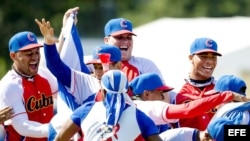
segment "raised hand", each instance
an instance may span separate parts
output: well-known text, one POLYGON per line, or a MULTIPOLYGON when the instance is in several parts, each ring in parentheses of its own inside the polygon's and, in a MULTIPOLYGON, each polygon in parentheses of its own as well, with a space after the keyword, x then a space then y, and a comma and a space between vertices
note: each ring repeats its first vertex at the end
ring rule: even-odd
POLYGON ((49 21, 47 21, 43 18, 40 22, 38 19, 35 19, 35 21, 39 27, 40 29, 41 34, 43 35, 45 44, 50 45, 54 44, 59 41, 54 37, 54 30, 51 26, 49 21))
MULTIPOLYGON (((63 19, 63 27, 65 27, 67 19, 68 19, 71 13, 77 13, 79 9, 79 7, 73 7, 75 8, 68 9, 65 13, 63 19)), ((74 22, 76 25, 77 21, 77 17, 75 17, 74 22)))

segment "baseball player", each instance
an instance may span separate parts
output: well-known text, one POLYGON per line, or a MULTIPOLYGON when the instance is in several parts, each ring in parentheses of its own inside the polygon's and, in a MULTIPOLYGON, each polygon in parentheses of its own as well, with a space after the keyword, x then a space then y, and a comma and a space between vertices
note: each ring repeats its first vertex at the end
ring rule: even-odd
MULTIPOLYGON (((215 80, 212 74, 217 64, 217 57, 222 55, 217 51, 217 44, 214 40, 204 37, 206 38, 196 38, 191 45, 189 59, 191 63, 191 70, 187 79, 185 79, 185 83, 179 92, 177 93, 175 101, 176 101, 176 104, 180 104, 189 102, 200 98, 209 96, 209 95, 205 93, 213 89, 215 84, 215 80)), ((200 115, 193 118, 180 119, 178 126, 181 127, 189 127, 196 128, 201 130, 205 130, 209 122, 215 113, 217 109, 215 107, 200 115)))
POLYGON ((140 57, 132 56, 133 44, 133 36, 137 36, 136 35, 132 30, 133 30, 133 25, 131 21, 127 19, 123 18, 117 18, 113 19, 110 19, 106 24, 104 28, 104 35, 105 33, 104 42, 107 44, 114 45, 118 47, 121 50, 122 54, 122 71, 126 73, 127 76, 129 81, 130 81, 135 77, 141 74, 151 72, 156 73, 161 77, 163 82, 164 82, 164 80, 160 71, 158 67, 149 59, 140 57))
POLYGON ((187 118, 191 118, 199 115, 212 108, 221 104, 225 102, 229 102, 233 100, 240 101, 248 101, 249 99, 242 95, 235 93, 235 94, 230 91, 220 91, 220 94, 211 95, 207 97, 201 98, 188 103, 180 104, 174 105, 176 104, 171 104, 161 101, 165 98, 163 98, 163 92, 168 92, 174 89, 163 84, 160 78, 157 74, 153 73, 145 73, 133 79, 129 84, 135 100, 134 101, 138 108, 145 113, 154 121, 156 125, 164 125, 167 123, 175 123, 178 119, 187 118))
POLYGON ((161 139, 158 135, 158 131, 152 120, 139 110, 132 104, 127 103, 131 100, 127 94, 128 82, 125 74, 118 70, 109 70, 102 76, 101 83, 105 97, 103 101, 84 105, 79 108, 75 111, 69 120, 63 125, 62 130, 58 133, 56 137, 56 141, 67 141, 74 133, 78 131, 80 127, 83 132, 84 136, 83 141, 103 140, 110 140, 114 141, 123 140, 139 140, 143 139, 147 141, 160 141, 161 139))
MULTIPOLYGON (((248 102, 231 102, 229 103, 223 104, 218 110, 211 120, 209 124, 207 129, 209 133, 213 138, 214 139, 221 141, 223 140, 224 134, 223 125, 227 124, 230 125, 250 125, 250 112, 249 114, 250 107, 250 103, 248 102)), ((239 77, 234 75, 222 75, 218 80, 215 86, 215 90, 210 92, 213 93, 217 93, 223 91, 230 90, 234 92, 238 93, 244 96, 246 96, 246 91, 247 87, 245 81, 239 77)))
MULTIPOLYGON (((60 58, 55 45, 56 40, 55 40, 53 31, 49 24, 43 18, 42 21, 35 20, 40 28, 41 32, 45 39, 44 49, 46 58, 47 66, 51 72, 55 75, 58 80, 59 84, 59 88, 61 91, 58 96, 57 101, 58 113, 52 120, 52 122, 57 124, 50 128, 55 134, 62 124, 66 118, 72 114, 72 111, 79 107, 81 105, 89 101, 94 101, 97 93, 99 92, 101 88, 99 80, 95 77, 86 73, 82 72, 72 69, 65 64, 63 62, 60 58), (64 118, 59 118, 63 116, 64 118)), ((109 45, 104 44, 99 47, 97 54, 109 53, 110 55, 109 69, 120 69, 121 65, 121 54, 120 50, 116 47, 109 45)), ((51 136, 52 140, 54 136, 53 133, 51 136)))
POLYGON ((24 32, 19 32, 12 36, 9 42, 9 47, 10 57, 13 62, 12 69, 5 74, 0 83, 0 98, 1 108, 8 106, 12 107, 14 112, 10 120, 5 121, 4 125, 6 132, 6 140, 13 141, 18 141, 22 140, 29 141, 33 140, 40 141, 46 141, 48 134, 48 124, 54 114, 53 101, 53 96, 57 91, 57 83, 55 78, 49 71, 45 69, 39 68, 40 54, 39 49, 44 45, 38 44, 37 39, 35 34, 29 31, 22 31, 24 32))
POLYGON ((207 130, 214 140, 219 141, 224 141, 224 125, 250 125, 249 111, 250 109, 250 102, 231 102, 233 103, 228 103, 222 106, 218 111, 219 112, 218 115, 214 115, 217 117, 213 117, 209 124, 208 125, 207 130))

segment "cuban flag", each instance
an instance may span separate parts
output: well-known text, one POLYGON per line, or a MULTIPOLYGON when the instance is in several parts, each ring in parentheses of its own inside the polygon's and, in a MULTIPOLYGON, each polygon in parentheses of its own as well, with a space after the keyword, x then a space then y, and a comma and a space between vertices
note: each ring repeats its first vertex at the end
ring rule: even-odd
POLYGON ((60 56, 64 63, 68 65, 70 67, 76 70, 81 71, 87 73, 89 73, 89 71, 87 67, 84 63, 84 52, 80 37, 78 33, 76 25, 74 23, 74 19, 76 16, 76 14, 71 14, 69 18, 67 20, 66 25, 63 30, 64 36, 64 43, 61 50, 60 56))
MULTIPOLYGON (((69 18, 67 19, 66 24, 63 30, 64 40, 64 41, 60 54, 60 56, 63 62, 71 68, 89 74, 89 71, 85 63, 84 62, 84 52, 83 47, 81 43, 80 37, 78 33, 77 28, 74 22, 74 18, 76 17, 76 12, 75 14, 71 14, 69 18)), ((80 106, 79 104, 75 102, 74 97, 70 94, 68 92, 64 85, 62 85, 59 81, 58 83, 59 87, 59 91, 58 104, 60 103, 60 107, 61 106, 61 102, 59 102, 59 98, 61 101, 62 99, 64 105, 62 106, 72 111, 79 107, 80 106)))

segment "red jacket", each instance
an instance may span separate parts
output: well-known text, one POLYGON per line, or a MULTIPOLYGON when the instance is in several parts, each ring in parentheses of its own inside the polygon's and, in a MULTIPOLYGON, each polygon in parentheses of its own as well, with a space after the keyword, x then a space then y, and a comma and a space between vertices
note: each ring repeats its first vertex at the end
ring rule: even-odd
MULTIPOLYGON (((214 89, 214 83, 212 83, 204 87, 205 88, 201 90, 201 89, 192 85, 188 83, 186 83, 182 88, 178 94, 176 96, 176 104, 188 103, 189 102, 198 99, 209 96, 209 95, 204 94, 204 93, 214 89)), ((205 130, 209 122, 217 110, 217 108, 215 107, 208 110, 208 111, 195 117, 189 118, 184 118, 180 117, 179 124, 180 127, 188 127, 195 128, 201 130, 205 130)))

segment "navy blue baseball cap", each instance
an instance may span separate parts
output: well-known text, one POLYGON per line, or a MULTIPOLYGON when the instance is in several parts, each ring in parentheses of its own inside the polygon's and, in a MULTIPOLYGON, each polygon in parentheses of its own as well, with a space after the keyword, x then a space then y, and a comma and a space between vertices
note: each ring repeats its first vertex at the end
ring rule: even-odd
POLYGON ((151 91, 156 90, 161 90, 165 92, 173 90, 173 88, 168 86, 164 85, 160 77, 155 73, 144 73, 134 78, 129 84, 130 88, 132 89, 133 95, 139 95, 143 94, 144 91, 147 90, 151 91))
POLYGON ((190 53, 191 55, 196 54, 204 53, 206 52, 210 52, 215 54, 219 56, 223 56, 218 52, 217 53, 218 46, 217 48, 217 43, 213 40, 209 38, 196 38, 191 45, 190 49, 190 53))
POLYGON ((9 41, 9 52, 15 52, 19 51, 26 50, 39 47, 43 47, 43 45, 42 44, 38 44, 36 35, 33 33, 29 31, 22 31, 24 32, 19 32, 14 35, 14 37, 13 35, 9 41))
POLYGON ((94 48, 92 56, 93 57, 92 60, 91 60, 85 64, 87 64, 102 63, 100 59, 100 54, 110 54, 110 62, 117 62, 121 61, 121 52, 119 48, 115 46, 106 44, 103 44, 99 46, 95 48, 94 48))
POLYGON ((114 18, 116 19, 112 19, 107 22, 104 28, 105 35, 106 37, 109 36, 116 36, 122 34, 128 33, 136 36, 136 34, 132 32, 133 28, 132 22, 126 19, 122 18, 114 18))

